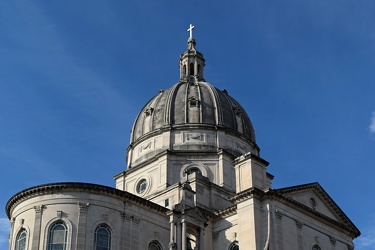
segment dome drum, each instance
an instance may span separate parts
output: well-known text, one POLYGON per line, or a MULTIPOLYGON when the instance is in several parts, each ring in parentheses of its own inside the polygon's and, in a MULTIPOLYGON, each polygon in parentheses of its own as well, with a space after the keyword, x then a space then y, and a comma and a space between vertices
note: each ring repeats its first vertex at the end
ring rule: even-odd
POLYGON ((243 136, 236 131, 230 130, 223 127, 207 126, 203 129, 202 126, 187 125, 183 126, 177 126, 172 129, 162 129, 156 132, 145 135, 127 149, 128 160, 128 167, 131 168, 150 160, 154 159, 158 155, 166 150, 183 153, 196 152, 204 152, 216 154, 222 150, 223 150, 232 155, 234 158, 246 153, 250 152, 255 155, 259 155, 259 149, 255 144, 250 142, 243 136))

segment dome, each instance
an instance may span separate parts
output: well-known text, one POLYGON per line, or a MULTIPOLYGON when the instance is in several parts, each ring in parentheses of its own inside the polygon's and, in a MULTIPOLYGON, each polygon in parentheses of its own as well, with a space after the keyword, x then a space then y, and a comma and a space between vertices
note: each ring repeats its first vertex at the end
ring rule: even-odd
POLYGON ((241 136, 251 143, 255 143, 255 136, 253 127, 249 118, 245 111, 237 101, 229 95, 226 90, 221 91, 210 84, 206 82, 190 82, 180 81, 169 89, 161 91, 145 105, 137 117, 134 124, 131 137, 131 143, 134 144, 145 136, 165 130, 189 128, 199 128, 219 130, 224 130, 241 136))
POLYGON ((194 38, 190 37, 188 41, 188 48, 179 58, 180 78, 176 84, 166 90, 161 90, 142 108, 135 121, 131 133, 130 144, 127 150, 127 160, 129 168, 152 159, 158 154, 169 151, 184 153, 203 151, 214 154, 220 150, 224 150, 235 157, 250 152, 255 155, 259 155, 259 149, 256 144, 254 130, 248 115, 239 103, 224 90, 219 90, 204 80, 204 74, 205 60, 202 53, 196 50, 196 43, 194 38))

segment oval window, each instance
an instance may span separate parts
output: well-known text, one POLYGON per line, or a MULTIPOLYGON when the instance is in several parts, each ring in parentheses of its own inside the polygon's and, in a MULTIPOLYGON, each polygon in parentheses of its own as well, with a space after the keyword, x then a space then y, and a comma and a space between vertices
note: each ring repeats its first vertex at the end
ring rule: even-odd
POLYGON ((142 179, 142 181, 141 179, 137 185, 136 190, 138 194, 141 194, 145 192, 147 187, 147 181, 146 179, 142 179))

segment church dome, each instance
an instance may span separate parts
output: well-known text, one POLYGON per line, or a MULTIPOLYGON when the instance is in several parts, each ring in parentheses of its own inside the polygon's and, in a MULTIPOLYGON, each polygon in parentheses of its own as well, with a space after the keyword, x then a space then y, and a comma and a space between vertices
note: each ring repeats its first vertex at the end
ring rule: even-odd
POLYGON ((177 129, 182 129, 187 127, 220 130, 228 131, 243 137, 251 143, 255 143, 255 136, 253 127, 249 118, 245 111, 237 101, 229 95, 226 90, 221 91, 210 84, 203 81, 191 82, 181 80, 170 88, 164 91, 161 91, 145 105, 137 117, 132 130, 131 143, 136 143, 139 139, 143 139, 144 136, 151 135, 156 132, 157 133, 162 130, 177 129))
POLYGON ((182 53, 179 60, 180 78, 176 84, 165 90, 161 90, 142 108, 135 121, 131 133, 130 144, 127 150, 127 162, 129 168, 141 164, 164 152, 178 152, 182 153, 195 152, 210 152, 214 154, 220 150, 224 150, 235 157, 250 152, 255 155, 259 155, 259 149, 256 144, 254 129, 247 114, 240 104, 224 90, 220 90, 205 81, 204 76, 205 60, 202 53, 196 50, 196 41, 191 35, 188 41, 188 49, 182 53))

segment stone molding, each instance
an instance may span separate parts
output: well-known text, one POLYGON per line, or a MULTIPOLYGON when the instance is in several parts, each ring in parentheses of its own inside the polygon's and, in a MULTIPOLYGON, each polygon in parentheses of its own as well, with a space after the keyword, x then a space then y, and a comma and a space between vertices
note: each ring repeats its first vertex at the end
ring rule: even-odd
POLYGON ((45 207, 44 205, 39 205, 37 206, 33 206, 34 209, 36 214, 42 214, 45 207))
MULTIPOLYGON (((109 196, 123 201, 131 202, 144 207, 160 214, 165 215, 168 209, 164 207, 125 191, 106 186, 96 184, 75 182, 67 182, 63 183, 58 183, 46 184, 32 187, 24 190, 14 195, 8 202, 6 206, 6 211, 8 218, 11 218, 12 210, 16 205, 28 199, 39 196, 50 194, 62 193, 71 192, 81 192, 92 193, 109 196)), ((36 213, 42 213, 44 208, 44 204, 40 206, 34 206, 36 213)))

